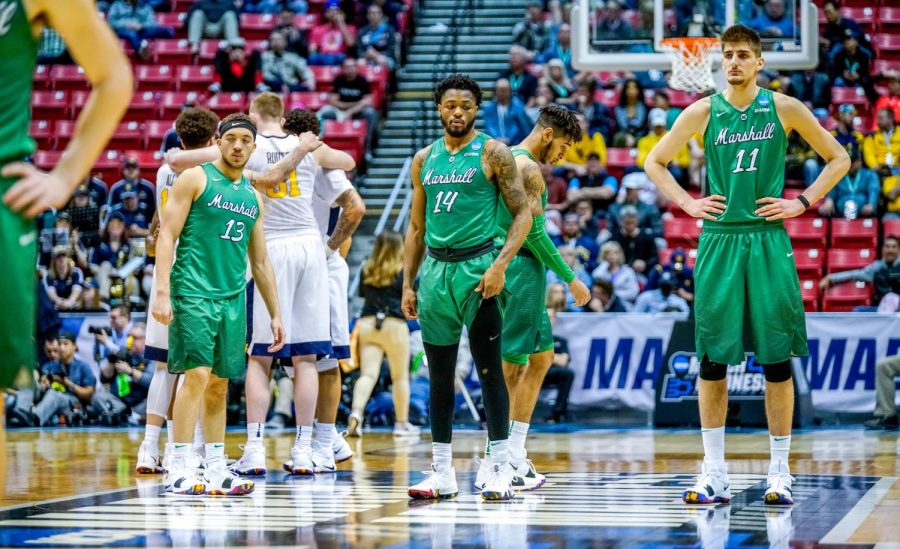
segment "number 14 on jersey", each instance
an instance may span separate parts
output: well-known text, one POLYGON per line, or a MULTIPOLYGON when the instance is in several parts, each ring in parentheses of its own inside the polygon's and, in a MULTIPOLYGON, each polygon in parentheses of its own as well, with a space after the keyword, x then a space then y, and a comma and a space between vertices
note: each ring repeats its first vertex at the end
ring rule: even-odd
POLYGON ((453 205, 459 195, 459 191, 442 191, 437 194, 436 199, 435 207, 433 211, 434 214, 439 214, 445 212, 450 213, 453 205))

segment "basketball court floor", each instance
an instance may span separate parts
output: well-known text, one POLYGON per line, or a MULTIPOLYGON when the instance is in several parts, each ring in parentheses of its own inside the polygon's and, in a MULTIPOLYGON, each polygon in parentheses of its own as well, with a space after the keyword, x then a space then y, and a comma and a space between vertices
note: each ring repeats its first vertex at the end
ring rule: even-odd
MULTIPOLYGON (((142 436, 141 430, 60 429, 11 431, 7 436, 6 478, 0 512, 0 546, 21 547, 159 546, 380 547, 816 547, 821 546, 900 547, 900 488, 897 432, 873 433, 857 428, 821 428, 796 433, 791 460, 796 503, 793 507, 766 507, 762 502, 769 456, 765 431, 732 431, 726 436, 733 497, 731 505, 687 506, 680 501, 681 491, 691 484, 703 455, 698 432, 691 430, 605 429, 566 427, 537 431, 529 439, 529 456, 549 479, 542 489, 520 494, 510 502, 483 502, 472 486, 485 434, 477 431, 457 431, 453 443, 460 494, 456 499, 434 502, 409 500, 405 489, 430 465, 430 438, 402 439, 385 432, 370 432, 352 442, 356 456, 333 475, 294 477, 280 470, 280 459, 289 454, 292 432, 266 437, 270 471, 250 497, 164 496, 160 476, 137 476, 133 471, 135 452, 142 436)), ((235 457, 244 438, 243 430, 228 432, 228 451, 235 457)))

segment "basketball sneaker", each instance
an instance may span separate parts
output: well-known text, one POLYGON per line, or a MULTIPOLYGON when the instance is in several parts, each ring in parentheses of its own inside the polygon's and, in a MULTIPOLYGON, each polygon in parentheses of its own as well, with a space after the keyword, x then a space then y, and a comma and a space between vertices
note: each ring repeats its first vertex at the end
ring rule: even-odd
POLYGON ((514 483, 513 488, 518 491, 530 491, 539 488, 545 483, 546 479, 545 475, 537 473, 532 461, 528 459, 524 459, 518 466, 513 466, 513 471, 515 475, 515 479, 518 479, 522 483, 514 483))
POLYGON ((334 459, 337 463, 341 463, 352 458, 354 454, 349 444, 342 435, 333 435, 332 440, 332 447, 334 455, 334 459))
POLYGON ((312 461, 314 465, 314 473, 335 473, 336 469, 335 456, 333 448, 324 447, 316 441, 313 441, 312 446, 312 461))
POLYGON ((403 423, 396 423, 393 430, 393 436, 419 436, 421 431, 419 427, 408 422, 403 423))
POLYGON ((198 495, 203 494, 206 490, 206 485, 204 481, 200 476, 196 474, 196 469, 190 466, 189 459, 182 456, 173 456, 172 467, 165 476, 165 485, 166 491, 176 495, 198 495))
POLYGON ((768 505, 790 505, 794 503, 792 492, 792 483, 795 479, 789 472, 787 464, 780 461, 776 467, 770 469, 767 478, 767 489, 764 495, 764 502, 768 505))
POLYGON ((479 461, 479 467, 476 476, 475 483, 475 488, 480 491, 484 489, 485 484, 486 484, 491 472, 491 468, 488 460, 476 457, 475 459, 479 461))
POLYGON ((283 468, 288 472, 295 475, 313 475, 315 471, 315 465, 312 459, 312 448, 308 446, 300 449, 296 446, 292 446, 291 451, 291 459, 283 464, 283 468))
POLYGON ((490 466, 490 473, 482 491, 482 499, 492 501, 506 501, 512 499, 514 494, 512 482, 515 478, 520 484, 522 479, 518 479, 509 463, 492 463, 490 466))
POLYGON ((346 432, 346 436, 355 437, 361 437, 362 435, 361 431, 362 425, 362 418, 359 414, 351 413, 348 419, 348 426, 346 432))
POLYGON ((158 447, 143 440, 139 449, 135 471, 140 474, 156 474, 163 473, 164 469, 160 461, 158 453, 158 447))
POLYGON ((236 496, 249 494, 253 492, 255 487, 253 482, 241 478, 226 466, 227 457, 221 456, 206 460, 205 466, 204 479, 206 486, 206 493, 212 495, 217 495, 236 496))
POLYGON ((731 500, 731 495, 729 490, 730 484, 727 474, 727 469, 724 467, 720 469, 716 468, 704 460, 701 472, 693 486, 683 492, 682 498, 685 503, 694 504, 727 503, 731 500))
POLYGON ((411 498, 418 499, 444 499, 456 497, 458 494, 458 488, 455 473, 455 469, 451 467, 445 470, 437 470, 433 463, 430 471, 425 471, 426 477, 423 481, 409 488, 408 493, 411 498))
POLYGON ((237 475, 252 476, 263 476, 267 474, 266 463, 266 451, 264 445, 260 444, 250 444, 241 447, 244 452, 241 458, 237 461, 228 467, 237 475))
POLYGON ((174 454, 174 444, 169 442, 165 444, 164 452, 162 460, 162 467, 167 473, 172 467, 172 462, 174 454))

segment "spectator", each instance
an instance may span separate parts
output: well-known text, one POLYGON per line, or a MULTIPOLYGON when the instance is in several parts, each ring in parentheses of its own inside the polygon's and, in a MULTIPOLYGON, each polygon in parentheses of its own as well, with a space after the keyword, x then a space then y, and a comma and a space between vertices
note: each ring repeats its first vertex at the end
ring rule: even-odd
POLYGON ((687 257, 683 248, 679 247, 673 250, 669 262, 665 266, 658 264, 649 272, 647 284, 645 289, 657 289, 660 276, 665 272, 670 273, 674 278, 676 282, 675 293, 689 303, 693 303, 694 297, 693 271, 687 264, 687 257))
POLYGON ((77 405, 84 407, 90 403, 96 383, 96 378, 89 365, 76 358, 77 344, 75 335, 69 332, 64 332, 59 335, 59 359, 42 365, 40 369, 41 375, 39 385, 42 394, 32 411, 37 425, 42 426, 48 425, 53 417, 59 414, 69 415, 77 405))
POLYGON ((582 233, 580 224, 581 220, 577 213, 567 213, 563 219, 563 229, 561 235, 553 238, 554 244, 561 249, 570 249, 575 250, 580 261, 589 270, 596 268, 596 263, 599 250, 596 240, 582 233))
MULTIPOLYGON (((572 312, 583 311, 582 307, 577 306, 574 298, 569 289, 567 284, 554 273, 548 270, 547 275, 547 282, 548 288, 547 301, 559 306, 559 299, 558 290, 555 289, 557 285, 561 285, 564 295, 564 310, 572 312)), ((566 248, 560 248, 560 254, 564 261, 575 273, 576 278, 587 286, 592 283, 590 275, 579 259, 578 254, 575 248, 568 247, 566 248)))
POLYGON ((671 106, 669 94, 664 91, 656 91, 654 94, 654 105, 656 109, 660 109, 666 113, 666 131, 670 130, 675 121, 682 111, 682 109, 671 106))
POLYGON ((876 362, 876 378, 875 382, 876 388, 876 405, 873 418, 865 422, 865 428, 875 430, 897 430, 900 425, 898 421, 897 409, 895 404, 896 394, 895 378, 900 375, 900 354, 887 357, 876 362))
POLYGON ((88 175, 81 183, 77 189, 85 188, 87 190, 91 203, 99 207, 107 204, 108 198, 108 189, 106 184, 99 179, 88 175))
POLYGON ((514 145, 519 143, 530 133, 532 126, 531 122, 525 112, 524 105, 518 97, 514 97, 508 80, 502 78, 497 80, 495 84, 494 99, 486 104, 483 109, 483 115, 486 133, 506 145, 514 145))
POLYGON ((396 31, 384 14, 381 7, 376 4, 371 4, 367 10, 367 24, 360 29, 358 38, 359 44, 360 57, 370 64, 383 66, 392 71, 395 67, 396 45, 396 31))
POLYGON ((591 301, 585 306, 585 312, 590 312, 603 313, 607 312, 614 313, 622 313, 631 311, 631 305, 621 299, 615 294, 613 286, 610 280, 603 278, 595 278, 591 290, 591 301))
POLYGON ((314 91, 316 87, 315 76, 313 72, 307 65, 306 61, 295 53, 287 50, 287 42, 284 36, 279 32, 275 31, 269 36, 269 49, 261 55, 262 67, 262 77, 266 86, 277 93, 292 91, 314 91))
POLYGON ((831 81, 828 74, 816 71, 815 68, 802 71, 795 71, 791 76, 791 94, 806 105, 818 119, 826 117, 832 101, 831 96, 831 81))
POLYGON ((553 59, 544 64, 544 74, 541 81, 547 85, 553 94, 553 102, 563 105, 573 105, 577 99, 574 95, 574 89, 567 75, 563 61, 559 59, 553 59))
POLYGON ((787 12, 784 0, 766 0, 763 10, 756 18, 749 22, 748 26, 756 31, 763 37, 792 37, 795 33, 793 14, 787 12))
POLYGON ((54 65, 58 64, 69 65, 74 64, 64 42, 57 32, 50 28, 45 26, 42 30, 41 39, 38 47, 37 60, 37 64, 50 65, 54 65))
POLYGON ((592 279, 603 279, 609 281, 612 285, 616 296, 632 304, 640 291, 637 275, 631 267, 624 263, 625 258, 621 245, 614 241, 608 241, 601 247, 600 258, 600 264, 592 273, 592 279))
POLYGON ((555 96, 550 87, 542 77, 538 83, 536 95, 531 106, 526 106, 526 113, 529 117, 532 123, 536 123, 539 118, 541 109, 547 106, 554 104, 555 96))
POLYGON ((68 249, 64 246, 55 246, 52 253, 52 260, 49 270, 44 276, 43 282, 47 292, 56 309, 61 311, 72 310, 79 308, 81 294, 83 290, 84 278, 82 271, 76 266, 69 255, 68 249))
POLYGON ((580 80, 576 88, 574 107, 587 121, 587 130, 591 137, 598 133, 602 135, 604 143, 611 142, 614 133, 615 123, 613 115, 605 105, 595 100, 596 82, 592 77, 580 80))
POLYGON ((512 36, 512 42, 527 51, 527 58, 532 58, 538 53, 542 52, 548 45, 550 37, 549 23, 544 21, 541 3, 535 2, 529 5, 525 14, 525 20, 518 23, 513 27, 512 36))
POLYGON ((638 212, 634 206, 626 205, 619 210, 620 224, 619 232, 613 234, 610 240, 619 244, 624 252, 625 263, 640 275, 646 276, 657 264, 659 260, 655 240, 651 232, 638 226, 638 212))
POLYGON ((590 200, 585 199, 574 202, 574 213, 578 215, 580 229, 583 235, 595 241, 598 235, 599 229, 597 218, 594 213, 590 200))
POLYGON ((560 167, 570 170, 576 175, 583 176, 587 173, 587 165, 591 156, 597 156, 601 168, 605 167, 607 154, 606 144, 602 133, 594 133, 592 136, 589 132, 588 123, 586 117, 580 116, 578 118, 582 133, 581 139, 575 143, 567 150, 560 167))
POLYGON ((118 37, 126 40, 137 55, 145 61, 149 59, 149 44, 148 40, 158 38, 174 38, 174 28, 157 26, 154 8, 140 0, 116 0, 110 7, 107 16, 107 21, 118 37))
POLYGON ((367 136, 365 146, 366 162, 371 162, 379 118, 378 112, 375 110, 369 82, 359 74, 357 61, 352 58, 348 58, 343 61, 341 74, 336 77, 333 83, 333 91, 329 97, 329 104, 322 108, 318 114, 321 119, 326 120, 364 119, 367 124, 367 136))
POLYGON ((623 201, 612 204, 609 209, 607 216, 607 230, 611 236, 620 231, 619 223, 620 209, 627 205, 633 205, 637 210, 640 229, 648 230, 656 239, 663 238, 663 229, 661 217, 657 208, 641 200, 639 194, 642 188, 641 180, 647 178, 642 174, 629 174, 623 178, 622 186, 625 190, 623 201), (637 175, 643 177, 631 177, 637 175))
POLYGON ((849 219, 854 219, 858 217, 871 217, 876 216, 880 191, 880 184, 876 173, 863 167, 859 147, 854 144, 848 150, 851 160, 851 166, 848 172, 828 194, 818 211, 819 215, 842 217, 849 219))
POLYGON ((385 354, 390 368, 395 415, 394 434, 418 435, 420 429, 410 423, 408 414, 410 394, 409 383, 409 330, 401 308, 403 277, 403 238, 399 233, 384 230, 376 239, 372 254, 363 266, 359 295, 365 299, 357 329, 359 350, 360 376, 354 388, 351 414, 348 420, 348 434, 358 436, 363 420, 363 411, 377 382, 385 354))
POLYGON ((557 388, 557 395, 551 412, 546 423, 555 424, 568 422, 568 400, 575 375, 569 366, 571 360, 568 347, 568 340, 560 336, 554 335, 554 354, 553 361, 544 377, 542 388, 553 387, 557 388))
POLYGON ((110 189, 109 193, 108 204, 111 208, 116 206, 122 204, 123 200, 122 194, 126 192, 135 192, 142 209, 150 219, 155 211, 155 188, 150 182, 141 177, 140 166, 137 158, 132 156, 125 159, 123 163, 123 178, 114 184, 110 189))
MULTIPOLYGON (((609 0, 605 5, 605 12, 602 19, 597 22, 594 31, 594 35, 597 40, 613 42, 624 41, 629 40, 633 37, 634 31, 630 24, 626 21, 623 15, 623 4, 618 0, 609 0)), ((629 45, 622 45, 620 50, 625 51, 629 45)), ((607 48, 611 50, 614 48, 607 48)))
POLYGON ((145 203, 139 202, 137 192, 133 190, 126 190, 120 194, 122 203, 113 207, 110 214, 120 214, 124 220, 129 238, 140 237, 146 237, 149 233, 149 224, 151 218, 145 203))
POLYGON ((186 15, 188 31, 188 39, 192 55, 199 54, 201 40, 204 36, 210 38, 217 38, 221 37, 230 44, 235 44, 239 41, 238 26, 238 15, 233 0, 197 0, 189 9, 186 15))
POLYGON ((100 366, 100 381, 102 388, 94 393, 91 403, 109 423, 116 425, 120 416, 125 412, 129 412, 128 423, 132 425, 138 425, 146 416, 146 401, 154 369, 148 367, 143 358, 145 346, 146 327, 144 323, 135 323, 129 332, 129 338, 125 348, 116 353, 112 353, 100 366))
POLYGON ((130 311, 125 305, 117 305, 110 310, 109 317, 110 327, 100 327, 94 335, 95 339, 95 355, 99 360, 106 359, 112 354, 123 353, 127 350, 127 344, 129 335, 133 326, 130 317, 130 311))
POLYGON ((112 274, 126 264, 131 255, 131 247, 125 234, 126 228, 124 215, 117 211, 110 214, 105 227, 102 232, 100 245, 93 253, 90 262, 90 267, 98 283, 101 298, 109 301, 112 274))
POLYGON ((279 22, 277 26, 272 30, 282 34, 287 42, 287 49, 297 54, 305 59, 309 57, 309 47, 306 33, 299 28, 295 23, 296 12, 287 7, 281 10, 279 22))
POLYGON ((554 169, 552 165, 542 163, 540 166, 547 188, 548 196, 548 203, 544 210, 559 213, 567 211, 569 207, 568 194, 568 184, 565 179, 554 174, 554 169))
POLYGON ((563 23, 558 26, 555 41, 544 49, 542 53, 536 59, 536 63, 546 63, 552 60, 558 59, 563 62, 568 78, 574 77, 577 73, 572 64, 571 39, 571 26, 567 23, 563 23))
POLYGON ((69 206, 59 216, 68 216, 72 225, 72 233, 78 245, 75 250, 83 246, 84 260, 90 255, 90 251, 99 244, 100 211, 96 204, 92 203, 88 187, 83 184, 77 187, 69 206))
POLYGON ((574 203, 579 200, 586 199, 590 200, 592 209, 596 215, 605 217, 610 206, 614 203, 618 189, 618 183, 614 177, 609 175, 604 168, 599 156, 595 153, 591 153, 587 161, 586 173, 582 176, 573 178, 569 184, 568 201, 574 203))
POLYGON ((340 8, 340 0, 328 0, 325 5, 325 10, 322 23, 313 27, 310 35, 309 44, 310 53, 309 62, 314 65, 340 65, 346 57, 350 49, 356 45, 356 29, 351 25, 346 24, 344 14, 340 8))
POLYGON ((545 296, 545 306, 552 321, 556 312, 567 312, 566 293, 566 285, 563 283, 550 283, 546 285, 545 296))
MULTIPOLYGON (((64 211, 59 213, 55 220, 52 232, 52 244, 48 247, 52 250, 56 246, 64 246, 70 258, 74 260, 75 266, 80 268, 86 265, 87 255, 87 251, 82 242, 79 232, 74 229, 73 221, 70 212, 64 211)), ((47 256, 41 260, 41 265, 48 265, 51 257, 47 256)))
MULTIPOLYGON (((667 116, 665 111, 659 108, 650 109, 648 117, 651 132, 637 140, 638 153, 636 159, 637 166, 642 169, 649 153, 659 142, 666 133, 667 116)), ((688 183, 687 179, 690 162, 690 153, 687 146, 683 146, 678 152, 668 166, 670 172, 676 180, 684 186, 688 183)))
POLYGON ((855 146, 861 149, 863 145, 863 135, 854 129, 854 122, 857 112, 855 108, 852 104, 843 104, 838 108, 837 127, 831 132, 835 138, 845 149, 850 150, 850 146, 855 146))
POLYGON ((898 161, 900 161, 900 132, 895 132, 896 124, 892 109, 883 109, 877 112, 877 122, 879 130, 866 137, 863 142, 863 156, 866 167, 875 171, 881 180, 882 192, 886 200, 886 210, 885 219, 900 218, 900 187, 898 175, 898 161))
POLYGON ((241 11, 247 13, 251 13, 274 14, 288 10, 292 13, 306 13, 308 9, 308 3, 304 0, 243 0, 241 7, 241 11))
POLYGON ((872 308, 866 308, 862 310, 873 310, 880 305, 883 298, 887 295, 900 293, 900 237, 892 234, 884 238, 881 250, 881 259, 874 261, 861 269, 850 270, 836 273, 830 273, 820 280, 819 287, 823 292, 836 284, 852 280, 861 281, 873 284, 872 308))
POLYGON ((682 312, 686 313, 690 311, 690 307, 686 301, 674 292, 676 284, 674 276, 670 273, 664 271, 659 277, 657 289, 645 291, 639 295, 635 303, 634 311, 644 313, 675 312, 682 312))
POLYGON ((509 50, 509 68, 502 72, 499 78, 504 78, 509 81, 512 91, 527 107, 533 106, 537 92, 538 81, 536 77, 526 70, 527 50, 519 46, 513 45, 509 50))
POLYGON ((802 180, 807 188, 813 183, 818 176, 821 170, 818 160, 818 155, 806 141, 800 136, 798 132, 791 132, 787 140, 788 144, 785 156, 785 179, 802 180))
MULTIPOLYGON (((894 71, 887 71, 882 75, 887 79, 888 89, 888 93, 879 97, 874 106, 873 111, 877 113, 883 109, 890 109, 893 113, 893 117, 895 121, 900 120, 900 72, 894 71)), ((878 124, 877 119, 873 119, 871 131, 878 131, 878 124)))
POLYGON ((214 83, 209 88, 212 93, 227 92, 242 92, 263 91, 267 89, 263 82, 262 65, 262 57, 258 51, 254 51, 247 55, 246 48, 246 42, 242 37, 231 44, 227 44, 216 52, 214 63, 215 69, 214 83))
POLYGON ((874 104, 878 98, 871 76, 871 66, 872 58, 869 52, 859 47, 858 35, 848 29, 845 34, 843 48, 837 51, 832 59, 832 76, 835 86, 844 87, 862 87, 870 103, 874 104))
POLYGON ((644 101, 644 92, 639 82, 634 77, 625 81, 619 100, 619 104, 615 107, 615 117, 619 131, 614 137, 613 142, 615 147, 635 147, 638 138, 647 133, 646 127, 648 110, 644 101))
POLYGON ((833 57, 837 51, 843 46, 843 39, 848 30, 860 38, 860 46, 866 49, 870 53, 874 52, 871 46, 864 38, 865 34, 857 22, 849 18, 842 16, 839 11, 840 5, 837 1, 828 1, 823 4, 823 12, 826 19, 826 23, 821 33, 822 37, 821 40, 822 45, 829 56, 833 57))

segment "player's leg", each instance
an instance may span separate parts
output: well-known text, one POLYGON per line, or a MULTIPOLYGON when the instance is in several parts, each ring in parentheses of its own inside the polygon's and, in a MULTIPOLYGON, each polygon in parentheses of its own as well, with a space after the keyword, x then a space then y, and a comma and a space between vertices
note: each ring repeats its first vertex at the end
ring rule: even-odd
POLYGON ((364 416, 364 410, 367 403, 377 382, 384 357, 384 351, 377 338, 375 327, 375 319, 372 315, 359 319, 358 333, 359 363, 360 375, 355 384, 351 408, 351 415, 348 421, 348 432, 356 435, 360 434, 364 416))
POLYGON ((394 435, 417 436, 421 433, 419 428, 409 422, 409 404, 410 394, 409 371, 409 330, 405 321, 397 318, 385 318, 381 331, 382 343, 386 353, 391 376, 395 416, 394 435))
POLYGON ((317 439, 322 440, 320 436, 330 424, 330 436, 324 436, 331 439, 331 449, 334 461, 338 463, 348 460, 354 455, 346 440, 338 433, 335 425, 341 396, 341 376, 338 360, 350 358, 349 312, 348 301, 349 267, 338 252, 327 259, 329 288, 330 328, 332 352, 327 358, 320 359, 317 363, 319 374, 319 393, 316 414, 317 419, 315 427, 317 439))
POLYGON ((316 364, 319 386, 316 406, 314 428, 315 440, 313 446, 315 464, 323 466, 322 471, 333 471, 337 459, 336 438, 343 440, 337 432, 336 421, 341 393, 341 379, 339 366, 337 358, 328 357, 317 360, 316 364))
POLYGON ((313 475, 315 466, 312 457, 312 438, 318 392, 318 373, 316 369, 315 355, 302 355, 291 357, 295 373, 294 382, 294 399, 296 414, 296 437, 291 450, 292 474, 313 475))
POLYGON ((172 401, 172 396, 177 376, 169 373, 165 362, 157 362, 155 368, 148 391, 145 432, 144 438, 139 449, 137 463, 135 469, 138 473, 147 474, 163 473, 163 466, 159 458, 159 438, 167 411, 172 401))

